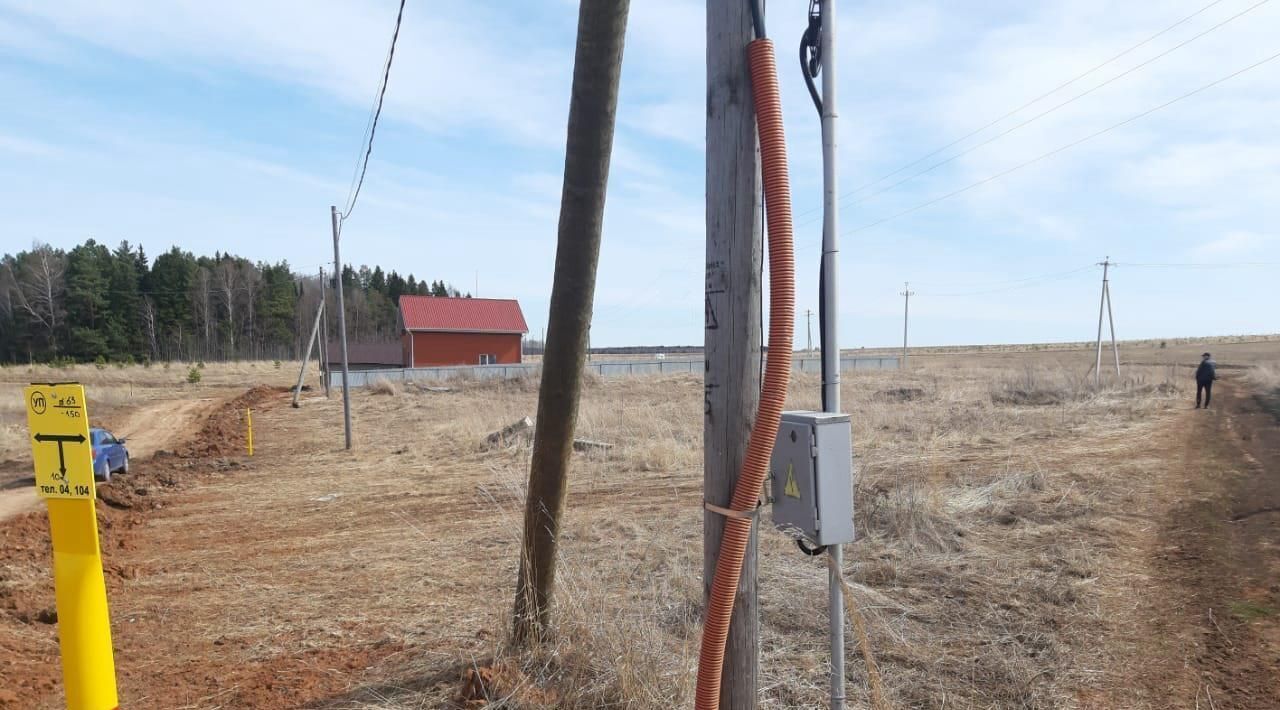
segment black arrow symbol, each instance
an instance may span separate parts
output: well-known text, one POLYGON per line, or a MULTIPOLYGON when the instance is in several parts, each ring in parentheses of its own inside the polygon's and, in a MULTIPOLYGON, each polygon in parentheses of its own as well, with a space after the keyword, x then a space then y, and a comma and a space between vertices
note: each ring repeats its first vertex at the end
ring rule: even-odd
POLYGON ((63 443, 77 443, 84 444, 85 438, 82 434, 70 435, 50 435, 37 433, 33 438, 38 442, 44 443, 51 442, 57 443, 59 456, 60 467, 59 472, 65 475, 66 471, 63 443))

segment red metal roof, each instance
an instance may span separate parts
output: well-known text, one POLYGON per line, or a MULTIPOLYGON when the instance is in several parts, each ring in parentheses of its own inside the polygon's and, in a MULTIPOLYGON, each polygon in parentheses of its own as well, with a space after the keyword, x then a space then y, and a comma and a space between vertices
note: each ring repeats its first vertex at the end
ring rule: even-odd
POLYGON ((528 328, 518 302, 513 299, 460 298, 404 295, 400 297, 400 309, 404 329, 412 331, 448 331, 457 332, 528 333, 528 328))

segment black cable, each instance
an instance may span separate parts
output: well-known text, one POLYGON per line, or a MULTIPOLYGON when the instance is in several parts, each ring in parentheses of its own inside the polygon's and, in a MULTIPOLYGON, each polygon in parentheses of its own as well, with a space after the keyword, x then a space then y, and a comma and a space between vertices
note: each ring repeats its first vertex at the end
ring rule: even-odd
POLYGON ((820 38, 821 22, 820 6, 816 0, 811 0, 808 16, 808 24, 801 37, 799 48, 799 58, 803 76, 814 105, 820 116, 822 112, 822 99, 813 79, 817 77, 821 69, 821 42, 820 38))
POLYGON ((828 545, 820 545, 812 547, 809 547, 802 538, 797 538, 796 543, 801 552, 808 556, 813 557, 819 556, 826 552, 828 545))
MULTIPOLYGON (((817 0, 810 0, 807 26, 801 37, 799 48, 799 58, 802 74, 815 107, 821 120, 823 108, 822 98, 814 82, 821 70, 821 9, 817 0)), ((828 345, 826 338, 826 311, 825 286, 826 272, 825 253, 819 253, 819 292, 818 307, 820 352, 824 355, 820 361, 821 393, 821 403, 823 410, 827 410, 828 401, 826 384, 829 376, 826 356, 828 345)), ((801 550, 805 549, 801 543, 801 550)))
POLYGON ((392 38, 386 62, 384 68, 384 73, 372 121, 368 133, 368 140, 359 177, 354 191, 346 207, 339 218, 344 221, 348 218, 353 210, 359 195, 366 173, 378 122, 389 80, 389 75, 392 64, 406 0, 401 0, 399 6, 392 38))
POLYGON ((764 12, 761 6, 763 0, 747 0, 750 8, 754 30, 757 38, 762 39, 766 37, 765 23, 764 18, 764 12))

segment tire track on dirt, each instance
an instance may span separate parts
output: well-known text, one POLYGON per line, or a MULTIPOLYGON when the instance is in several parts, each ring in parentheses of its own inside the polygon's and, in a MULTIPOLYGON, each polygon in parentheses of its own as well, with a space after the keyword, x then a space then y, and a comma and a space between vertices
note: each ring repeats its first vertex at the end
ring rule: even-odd
POLYGON ((1186 492, 1184 502, 1171 511, 1159 535, 1164 546, 1153 552, 1156 585, 1151 591, 1153 618, 1152 647, 1163 649, 1164 658, 1153 658, 1143 681, 1172 707, 1228 707, 1243 710, 1265 710, 1280 707, 1280 549, 1273 543, 1280 535, 1280 519, 1262 513, 1280 510, 1280 432, 1274 420, 1243 391, 1241 384, 1226 382, 1213 410, 1188 412, 1182 434, 1185 444, 1179 476, 1186 492), (1169 697, 1172 688, 1193 685, 1195 697, 1169 697), (1170 644, 1174 637, 1187 640, 1186 644, 1170 644))
MULTIPOLYGON (((127 440, 132 462, 141 462, 163 448, 178 446, 199 429, 198 425, 230 397, 216 398, 207 398, 180 400, 162 400, 114 413, 93 422, 94 426, 102 425, 127 440)), ((0 493, 0 522, 17 515, 38 509, 39 500, 34 491, 34 481, 29 475, 10 482, 0 493)), ((100 488, 113 485, 109 482, 98 482, 100 488)))

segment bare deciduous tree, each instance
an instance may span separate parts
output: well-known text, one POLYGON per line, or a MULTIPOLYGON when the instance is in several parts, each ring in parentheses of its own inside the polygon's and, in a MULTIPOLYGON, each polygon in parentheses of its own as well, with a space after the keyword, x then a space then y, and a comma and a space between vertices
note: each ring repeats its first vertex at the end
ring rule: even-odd
POLYGON ((141 314, 141 318, 149 349, 151 359, 155 360, 159 358, 159 349, 157 337, 156 322, 156 311, 154 303, 150 296, 146 296, 142 298, 140 306, 141 314))
POLYGON ((226 312, 227 324, 228 349, 224 356, 235 357, 236 351, 236 294, 239 289, 239 267, 233 260, 227 259, 218 265, 215 275, 216 290, 220 301, 226 312))
POLYGON ((25 254, 18 273, 14 277, 18 286, 13 291, 19 309, 27 314, 31 322, 45 331, 52 353, 57 353, 56 333, 62 308, 62 298, 65 288, 66 256, 45 244, 37 244, 31 251, 25 254))

